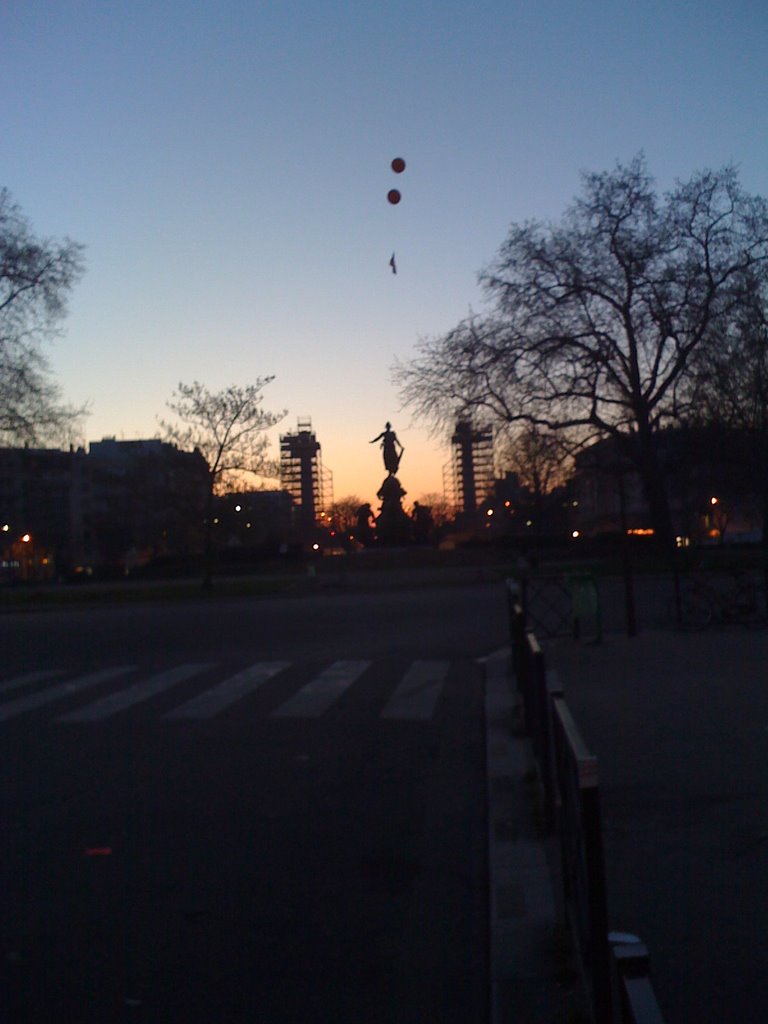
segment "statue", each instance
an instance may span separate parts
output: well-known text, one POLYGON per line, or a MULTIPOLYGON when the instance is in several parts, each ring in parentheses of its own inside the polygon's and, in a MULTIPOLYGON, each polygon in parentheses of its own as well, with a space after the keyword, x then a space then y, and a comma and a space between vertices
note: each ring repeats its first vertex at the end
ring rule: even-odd
POLYGON ((391 428, 391 423, 387 422, 385 426, 385 430, 375 438, 368 443, 375 443, 381 440, 384 464, 389 476, 395 476, 398 470, 401 459, 404 452, 404 448, 399 441, 395 433, 391 428), (398 454, 397 448, 401 449, 398 454))
POLYGON ((369 443, 381 442, 384 463, 388 474, 377 493, 381 503, 380 512, 376 519, 376 531, 379 544, 387 546, 409 544, 411 540, 411 520, 402 508, 402 499, 406 493, 396 476, 404 450, 389 422, 387 422, 384 431, 369 443))
POLYGON ((418 544, 426 544, 431 542, 434 530, 434 523, 432 515, 432 511, 430 507, 421 505, 418 501, 413 502, 412 516, 414 541, 418 544))
POLYGON ((356 535, 359 541, 366 547, 370 547, 374 544, 375 538, 374 529, 372 528, 371 521, 375 524, 375 518, 370 503, 366 503, 358 507, 356 514, 357 525, 356 528, 356 535))

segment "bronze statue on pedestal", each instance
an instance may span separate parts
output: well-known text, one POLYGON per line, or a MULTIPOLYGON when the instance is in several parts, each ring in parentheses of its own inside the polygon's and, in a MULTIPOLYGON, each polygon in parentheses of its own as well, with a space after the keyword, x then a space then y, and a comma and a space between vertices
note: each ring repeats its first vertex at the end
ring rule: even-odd
POLYGON ((404 452, 404 448, 391 427, 391 423, 387 422, 384 431, 369 443, 381 442, 384 463, 388 474, 377 493, 377 497, 381 500, 380 514, 376 517, 377 539, 381 545, 398 545, 410 543, 412 538, 412 525, 410 519, 402 507, 402 499, 406 493, 396 475, 404 452))

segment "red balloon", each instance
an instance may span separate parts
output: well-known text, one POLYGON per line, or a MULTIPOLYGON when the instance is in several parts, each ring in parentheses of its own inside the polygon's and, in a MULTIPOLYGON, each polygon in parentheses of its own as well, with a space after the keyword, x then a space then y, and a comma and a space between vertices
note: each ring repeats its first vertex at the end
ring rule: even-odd
POLYGON ((387 196, 389 203, 395 205, 399 203, 401 199, 401 194, 397 189, 393 189, 389 191, 387 196))
POLYGON ((392 160, 391 165, 392 170, 396 173, 400 173, 405 170, 406 165, 405 161, 399 157, 392 160))

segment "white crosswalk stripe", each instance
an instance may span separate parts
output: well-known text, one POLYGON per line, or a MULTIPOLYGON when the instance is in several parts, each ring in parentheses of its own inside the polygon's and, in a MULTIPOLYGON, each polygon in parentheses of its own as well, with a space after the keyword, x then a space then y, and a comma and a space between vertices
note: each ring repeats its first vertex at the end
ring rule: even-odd
POLYGON ((220 683, 213 688, 202 693, 164 715, 165 719, 185 719, 198 720, 212 717, 255 690, 274 676, 290 666, 290 662, 265 662, 255 664, 220 683))
POLYGON ((200 673, 212 666, 208 664, 185 664, 152 676, 125 689, 106 696, 78 710, 59 717, 58 722, 87 722, 105 719, 138 703, 146 700, 168 689, 182 681, 200 673))
POLYGON ((48 670, 46 671, 32 671, 15 677, 0 684, 0 694, 4 693, 55 677, 62 674, 59 670, 48 670))
POLYGON ((382 713, 381 718, 403 720, 426 720, 431 718, 445 681, 450 665, 448 661, 415 661, 406 673, 382 713))
MULTIPOLYGON (((11 694, 0 705, 0 723, 114 680, 115 684, 105 695, 52 718, 57 723, 98 723, 216 667, 212 664, 192 663, 178 665, 148 676, 136 676, 134 682, 126 686, 120 677, 140 671, 136 666, 111 667, 53 684, 50 680, 63 674, 63 670, 49 669, 19 674, 0 683, 0 695, 11 694), (36 684, 43 686, 23 695, 14 693, 36 684)), ((288 676, 281 684, 283 695, 271 712, 262 708, 252 713, 275 719, 318 719, 331 709, 361 678, 374 663, 369 660, 339 660, 318 671, 288 698, 284 699, 292 677, 288 676)), ((270 680, 294 666, 291 661, 264 661, 254 663, 215 681, 207 688, 191 696, 187 693, 178 697, 178 703, 159 715, 165 721, 191 722, 211 719, 251 695, 270 680)), ((390 693, 380 713, 382 720, 427 722, 432 718, 445 686, 451 665, 448 660, 417 660, 391 679, 390 693)), ((381 682, 392 673, 391 669, 379 667, 375 678, 381 682)), ((305 680, 309 673, 306 665, 305 680)))
POLYGON ((97 671, 86 675, 11 701, 0 707, 0 722, 7 720, 60 699, 80 692, 106 681, 128 673, 135 670, 135 666, 122 666, 97 671))
POLYGON ((291 698, 272 712, 272 717, 281 718, 316 718, 324 714, 361 675, 371 665, 371 661, 336 661, 291 698))

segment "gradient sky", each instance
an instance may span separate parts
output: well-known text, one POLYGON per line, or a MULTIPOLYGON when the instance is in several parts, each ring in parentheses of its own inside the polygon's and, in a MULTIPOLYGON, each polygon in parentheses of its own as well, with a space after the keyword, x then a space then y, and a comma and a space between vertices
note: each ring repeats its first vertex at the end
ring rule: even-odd
POLYGON ((4 0, 0 6, 0 178, 41 236, 74 238, 87 246, 87 273, 73 294, 64 334, 51 349, 51 362, 68 401, 91 404, 86 439, 152 437, 176 383, 198 379, 213 389, 275 374, 265 393, 265 407, 289 409, 282 430, 292 430, 298 418, 311 417, 338 499, 353 492, 371 502, 384 474, 378 449, 367 444, 390 418, 406 450, 399 476, 411 499, 441 488, 448 449, 400 410, 390 371, 395 358, 408 359, 418 338, 443 333, 482 303, 476 275, 493 257, 512 221, 558 218, 580 187, 580 171, 609 169, 643 151, 662 191, 700 168, 736 163, 746 190, 768 196, 768 6, 764 0, 607 0, 510 0, 365 3, 340 0, 94 2, 4 0), (408 161, 399 177, 389 169, 395 155, 408 161), (398 207, 385 200, 394 185, 404 194, 398 207), (387 266, 392 250, 397 253, 398 276, 387 266))

